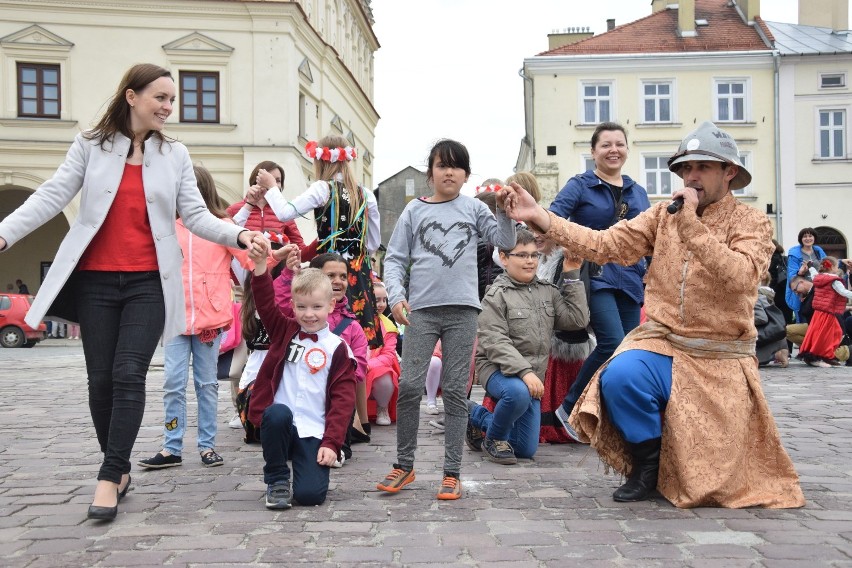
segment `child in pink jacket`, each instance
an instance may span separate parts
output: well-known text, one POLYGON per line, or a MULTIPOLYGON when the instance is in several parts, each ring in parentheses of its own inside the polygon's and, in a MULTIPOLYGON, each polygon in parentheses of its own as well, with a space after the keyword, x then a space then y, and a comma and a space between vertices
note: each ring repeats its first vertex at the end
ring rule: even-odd
MULTIPOLYGON (((169 340, 164 346, 164 438, 163 449, 152 457, 136 462, 142 467, 148 469, 161 469, 182 465, 183 438, 186 431, 186 390, 191 359, 197 404, 197 445, 202 465, 206 467, 222 466, 223 459, 215 450, 217 426, 218 385, 217 366, 221 333, 230 328, 233 322, 230 277, 231 260, 235 258, 244 266, 249 265, 246 251, 217 244, 190 234, 179 218, 176 223, 176 235, 184 257, 182 268, 187 327, 183 334, 169 340)), ((199 190, 210 212, 220 218, 226 219, 225 204, 216 192, 214 181, 207 170, 195 165, 194 170, 199 190)))
POLYGON ((370 416, 375 418, 376 425, 384 426, 389 425, 396 420, 396 401, 398 393, 398 382, 401 370, 396 350, 398 334, 398 330, 395 324, 383 313, 387 306, 387 292, 382 281, 374 280, 373 286, 383 339, 383 343, 381 347, 370 350, 368 359, 367 378, 367 399, 375 402, 375 409, 370 411, 370 416))

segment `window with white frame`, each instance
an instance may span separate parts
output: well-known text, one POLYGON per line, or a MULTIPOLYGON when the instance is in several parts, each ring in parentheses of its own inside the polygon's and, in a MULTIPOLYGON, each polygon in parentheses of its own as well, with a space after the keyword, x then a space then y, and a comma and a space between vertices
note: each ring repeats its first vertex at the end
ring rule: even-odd
POLYGON ((583 110, 582 121, 585 124, 596 124, 612 120, 612 83, 582 83, 582 106, 583 110))
POLYGON ((820 73, 820 88, 826 89, 835 88, 842 88, 846 86, 846 73, 820 73))
POLYGON ((819 112, 819 124, 818 128, 819 142, 819 158, 845 158, 846 152, 845 144, 846 138, 846 111, 839 109, 821 109, 819 112))
POLYGON ((672 82, 644 82, 642 86, 643 92, 643 121, 647 123, 656 122, 672 122, 672 82))
POLYGON ((660 196, 671 195, 675 189, 673 185, 675 181, 676 175, 669 170, 667 163, 670 156, 645 155, 643 158, 644 186, 649 196, 660 196))
POLYGON ((748 86, 746 80, 716 80, 714 96, 716 104, 715 113, 715 120, 721 122, 745 122, 747 118, 747 98, 748 86))
POLYGON ((304 93, 299 93, 298 102, 298 134, 301 139, 307 140, 306 131, 306 97, 304 93))
MULTIPOLYGON (((747 171, 751 172, 753 169, 751 164, 752 160, 751 152, 740 152, 739 157, 741 162, 747 171)), ((742 188, 731 191, 734 196, 743 196, 751 194, 750 184, 742 188)))
POLYGON ((596 166, 594 160, 591 155, 581 155, 581 163, 582 171, 592 171, 596 169, 596 166))

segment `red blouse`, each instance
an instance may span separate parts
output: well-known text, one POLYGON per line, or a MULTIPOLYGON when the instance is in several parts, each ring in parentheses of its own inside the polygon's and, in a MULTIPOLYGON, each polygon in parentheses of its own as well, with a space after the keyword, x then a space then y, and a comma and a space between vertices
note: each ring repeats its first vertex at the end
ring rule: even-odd
POLYGON ((146 205, 146 199, 143 186, 142 165, 125 164, 124 172, 113 203, 101 227, 87 248, 78 264, 78 270, 139 272, 159 270, 156 252, 146 205))

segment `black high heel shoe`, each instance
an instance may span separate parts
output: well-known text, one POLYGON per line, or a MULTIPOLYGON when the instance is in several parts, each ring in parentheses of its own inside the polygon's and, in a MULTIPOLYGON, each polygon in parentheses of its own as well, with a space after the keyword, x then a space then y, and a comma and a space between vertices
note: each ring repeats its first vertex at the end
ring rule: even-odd
POLYGON ((118 500, 120 500, 120 494, 116 488, 116 497, 117 501, 116 506, 111 507, 97 506, 93 505, 89 506, 87 513, 87 519, 94 520, 102 520, 111 521, 115 519, 117 515, 118 505, 118 500))
POLYGON ((118 495, 118 502, 120 502, 127 494, 129 490, 132 480, 131 476, 129 474, 128 476, 128 481, 123 490, 120 491, 118 495))

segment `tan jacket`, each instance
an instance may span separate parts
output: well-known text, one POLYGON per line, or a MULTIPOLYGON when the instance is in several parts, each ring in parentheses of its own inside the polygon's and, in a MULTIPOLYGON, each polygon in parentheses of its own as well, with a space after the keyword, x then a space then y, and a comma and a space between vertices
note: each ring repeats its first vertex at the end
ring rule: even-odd
POLYGON ((484 388, 493 372, 498 371, 505 375, 521 377, 531 371, 544 381, 550 350, 552 330, 575 330, 585 328, 590 320, 584 285, 578 280, 571 281, 563 275, 561 290, 554 285, 536 278, 528 284, 517 282, 504 273, 498 276, 489 288, 482 302, 482 310, 478 318, 478 342, 475 357, 475 365, 478 378, 484 388))
MULTIPOLYGON (((659 203, 633 219, 622 221, 605 231, 593 231, 552 215, 547 237, 576 254, 599 263, 614 262, 630 265, 643 256, 654 254, 647 276, 644 307, 649 321, 633 330, 622 342, 615 355, 634 348, 672 357, 671 395, 664 410, 658 491, 677 507, 801 507, 805 502, 793 464, 786 452, 761 387, 754 347, 756 334, 753 311, 760 279, 768 269, 773 249, 771 224, 764 213, 740 202, 729 193, 724 198, 707 206, 699 218, 694 205, 687 204, 674 216, 666 212, 666 203, 659 203)), ((607 466, 627 475, 632 471, 632 459, 603 402, 600 387, 600 375, 606 368, 606 362, 592 379, 578 401, 569 420, 584 440, 589 440, 607 466)))

